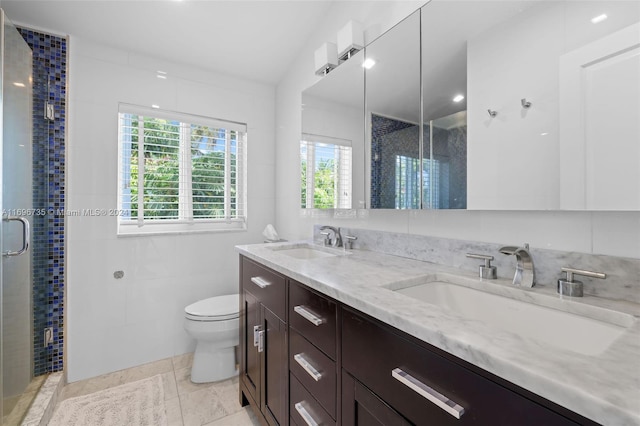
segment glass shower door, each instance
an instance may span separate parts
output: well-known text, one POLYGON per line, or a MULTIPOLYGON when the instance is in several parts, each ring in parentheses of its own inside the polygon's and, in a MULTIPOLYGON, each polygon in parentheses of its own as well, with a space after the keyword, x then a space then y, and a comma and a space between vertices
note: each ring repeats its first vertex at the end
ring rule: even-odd
POLYGON ((40 213, 33 208, 32 167, 32 56, 31 50, 16 29, 0 10, 2 23, 0 45, 2 50, 0 57, 2 70, 0 99, 2 108, 1 171, 1 204, 3 216, 0 226, 0 241, 2 249, 2 261, 0 270, 1 306, 1 327, 0 342, 2 425, 12 425, 21 421, 14 413, 14 409, 23 409, 32 401, 25 401, 25 391, 33 378, 32 345, 32 255, 28 246, 30 229, 35 215, 40 213))

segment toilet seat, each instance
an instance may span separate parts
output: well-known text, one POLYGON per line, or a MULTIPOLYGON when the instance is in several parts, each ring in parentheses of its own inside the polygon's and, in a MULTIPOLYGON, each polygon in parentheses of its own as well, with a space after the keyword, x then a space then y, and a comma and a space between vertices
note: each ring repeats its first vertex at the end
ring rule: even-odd
POLYGON ((196 321, 225 321, 239 318, 239 294, 228 295, 213 297, 199 301, 185 307, 185 318, 196 321))

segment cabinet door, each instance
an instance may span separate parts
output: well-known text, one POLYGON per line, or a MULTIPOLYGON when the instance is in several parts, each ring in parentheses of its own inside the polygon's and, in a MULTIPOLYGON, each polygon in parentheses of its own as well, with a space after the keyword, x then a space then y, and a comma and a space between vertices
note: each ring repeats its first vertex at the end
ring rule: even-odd
POLYGON ((343 371, 342 376, 342 426, 410 426, 411 424, 403 417, 389 406, 381 399, 347 373, 343 371))
POLYGON ((267 308, 262 305, 262 325, 265 332, 264 345, 262 356, 262 390, 261 409, 267 420, 272 425, 285 425, 288 418, 287 408, 288 394, 288 365, 286 327, 285 323, 267 308))
POLYGON ((250 293, 245 291, 243 294, 243 307, 245 314, 245 319, 243 323, 242 338, 242 342, 244 349, 242 356, 242 364, 241 369, 247 389, 251 396, 256 402, 260 401, 260 355, 257 348, 254 344, 254 327, 258 327, 262 326, 260 305, 256 297, 250 293))

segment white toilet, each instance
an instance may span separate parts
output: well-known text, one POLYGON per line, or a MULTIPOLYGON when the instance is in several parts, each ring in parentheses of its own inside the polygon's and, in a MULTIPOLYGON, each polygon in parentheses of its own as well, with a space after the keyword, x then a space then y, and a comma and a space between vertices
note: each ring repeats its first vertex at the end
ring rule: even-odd
POLYGON ((238 374, 236 367, 236 351, 235 347, 239 345, 239 294, 234 294, 214 297, 198 301, 185 308, 185 316, 184 327, 188 334, 197 340, 190 380, 195 383, 203 383, 223 380, 238 374))

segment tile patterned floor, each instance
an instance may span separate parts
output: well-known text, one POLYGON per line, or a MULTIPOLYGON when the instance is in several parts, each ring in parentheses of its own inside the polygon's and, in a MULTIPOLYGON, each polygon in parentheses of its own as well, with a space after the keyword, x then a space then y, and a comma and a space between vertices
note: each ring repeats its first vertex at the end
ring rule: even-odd
POLYGON ((241 407, 238 401, 238 377, 221 382, 202 384, 195 384, 190 381, 190 371, 193 358, 193 354, 186 354, 176 357, 162 360, 90 379, 72 383, 64 387, 61 400, 91 393, 156 375, 161 373, 163 379, 168 426, 251 426, 260 424, 248 407, 241 407))

